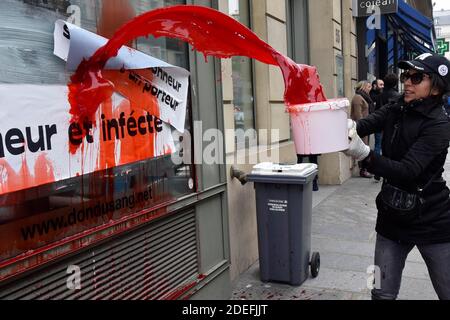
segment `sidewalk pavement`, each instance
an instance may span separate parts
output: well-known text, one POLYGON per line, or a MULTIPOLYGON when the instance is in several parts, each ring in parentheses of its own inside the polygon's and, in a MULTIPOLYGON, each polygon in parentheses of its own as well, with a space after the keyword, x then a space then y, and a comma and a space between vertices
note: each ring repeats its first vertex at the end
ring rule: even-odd
MULTIPOLYGON (((236 281, 231 299, 236 300, 370 300, 370 291, 367 287, 368 274, 366 269, 373 264, 376 234, 375 227, 377 212, 375 205, 375 198, 381 186, 380 182, 370 179, 355 177, 340 186, 321 186, 319 191, 313 193, 312 239, 311 252, 318 251, 321 257, 321 265, 318 277, 314 279, 311 277, 298 287, 277 283, 262 283, 259 277, 259 266, 257 262, 236 281)), ((398 299, 403 300, 434 300, 438 298, 432 286, 425 263, 416 247, 409 255, 403 274, 401 287, 398 299)), ((444 177, 450 186, 450 159, 447 159, 446 170, 444 177)))

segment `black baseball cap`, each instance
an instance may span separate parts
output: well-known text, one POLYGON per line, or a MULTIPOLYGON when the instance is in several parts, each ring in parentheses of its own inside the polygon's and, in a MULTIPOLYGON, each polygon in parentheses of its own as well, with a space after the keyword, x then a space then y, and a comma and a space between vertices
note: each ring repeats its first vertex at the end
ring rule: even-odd
POLYGON ((420 72, 427 73, 434 73, 438 75, 449 85, 450 83, 450 61, 443 56, 436 54, 429 53, 425 53, 410 61, 400 61, 397 66, 402 69, 411 69, 416 70, 420 72))

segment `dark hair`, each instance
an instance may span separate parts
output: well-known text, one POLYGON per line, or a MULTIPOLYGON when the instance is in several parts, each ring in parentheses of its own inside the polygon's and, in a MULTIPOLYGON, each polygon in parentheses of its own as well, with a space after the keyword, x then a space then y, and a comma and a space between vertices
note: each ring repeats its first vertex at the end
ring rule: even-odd
POLYGON ((399 79, 397 75, 393 73, 390 73, 386 75, 384 79, 385 89, 392 89, 397 87, 399 79))
POLYGON ((444 79, 443 79, 438 75, 434 73, 430 73, 429 76, 430 76, 431 84, 431 85, 433 89, 437 89, 439 91, 439 95, 437 96, 442 96, 446 93, 450 91, 450 88, 449 83, 448 85, 444 79))
POLYGON ((378 80, 380 79, 377 79, 372 82, 372 88, 374 86, 378 86, 378 80))

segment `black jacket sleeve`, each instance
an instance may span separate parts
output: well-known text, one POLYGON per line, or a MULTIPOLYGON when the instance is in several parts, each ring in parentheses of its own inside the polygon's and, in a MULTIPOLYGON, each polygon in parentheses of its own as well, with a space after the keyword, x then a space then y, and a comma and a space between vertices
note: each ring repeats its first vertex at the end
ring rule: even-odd
POLYGON ((437 122, 431 123, 422 130, 418 138, 401 161, 395 161, 371 152, 364 162, 370 172, 388 179, 400 180, 407 182, 412 182, 418 178, 426 169, 431 162, 438 156, 444 152, 449 147, 450 131, 450 123, 446 121, 437 122))
POLYGON ((364 137, 374 133, 382 132, 384 127, 386 118, 389 112, 388 106, 384 106, 379 109, 365 118, 362 119, 357 122, 357 132, 360 137, 364 137))

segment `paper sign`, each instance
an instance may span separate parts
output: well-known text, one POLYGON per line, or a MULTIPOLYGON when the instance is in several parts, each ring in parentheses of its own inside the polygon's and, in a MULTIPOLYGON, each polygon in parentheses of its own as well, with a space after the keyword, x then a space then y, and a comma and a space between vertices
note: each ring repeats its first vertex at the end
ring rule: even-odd
MULTIPOLYGON (((109 60, 105 68, 107 70, 128 70, 151 69, 150 77, 153 79, 135 78, 129 79, 140 85, 143 93, 149 95, 149 99, 153 97, 157 99, 159 104, 159 116, 162 121, 169 123, 180 132, 184 132, 188 86, 189 82, 189 72, 182 68, 174 66, 131 48, 127 47, 122 47, 119 51, 118 56, 109 60)), ((67 69, 71 71, 75 71, 81 61, 88 58, 93 55, 95 51, 106 43, 107 39, 59 19, 55 24, 54 39, 55 43, 54 54, 67 62, 67 69)))
POLYGON ((118 94, 114 94, 112 99, 102 104, 97 114, 97 123, 70 123, 69 104, 67 100, 67 86, 10 85, 0 85, 0 105, 2 117, 0 117, 0 194, 16 191, 97 171, 170 153, 175 150, 171 126, 142 109, 131 110, 129 101, 118 94), (69 152, 69 143, 79 143, 80 147, 74 155, 69 152), (82 131, 87 132, 87 136, 81 141, 82 131))

